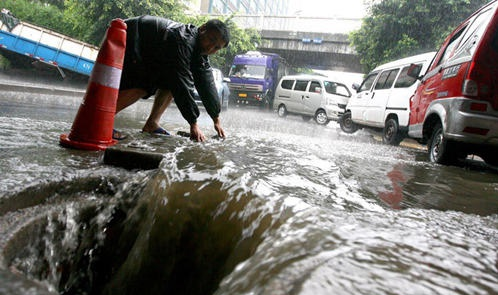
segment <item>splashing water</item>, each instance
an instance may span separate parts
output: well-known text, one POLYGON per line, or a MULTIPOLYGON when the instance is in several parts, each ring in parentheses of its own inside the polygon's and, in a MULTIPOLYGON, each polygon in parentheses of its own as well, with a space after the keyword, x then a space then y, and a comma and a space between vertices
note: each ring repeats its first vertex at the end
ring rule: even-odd
MULTIPOLYGON (((7 176, 0 181, 0 200, 18 210, 1 211, 1 247, 5 249, 4 260, 10 271, 22 273, 33 280, 43 282, 51 291, 64 294, 341 294, 494 294, 498 289, 498 184, 496 171, 477 165, 466 167, 444 167, 418 160, 423 152, 403 147, 390 147, 379 144, 365 131, 350 135, 341 133, 334 122, 324 127, 295 118, 280 119, 275 114, 244 109, 230 109, 221 116, 229 137, 223 141, 211 140, 201 145, 181 138, 158 138, 138 133, 149 104, 139 104, 136 110, 117 118, 116 124, 137 144, 162 152, 164 157, 159 169, 148 171, 130 171, 101 164, 101 153, 66 150, 57 145, 58 135, 70 129, 71 116, 65 115, 70 106, 36 112, 10 102, 9 111, 0 112, 1 167, 7 176)), ((170 130, 181 129, 179 112, 172 107, 165 116, 163 125, 170 130)), ((206 129, 212 128, 209 117, 203 114, 198 122, 206 129)))

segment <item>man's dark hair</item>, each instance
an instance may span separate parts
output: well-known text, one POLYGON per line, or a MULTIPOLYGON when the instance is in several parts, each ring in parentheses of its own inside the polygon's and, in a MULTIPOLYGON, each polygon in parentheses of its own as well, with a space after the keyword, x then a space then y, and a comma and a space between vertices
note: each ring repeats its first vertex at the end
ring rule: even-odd
POLYGON ((225 46, 223 47, 227 47, 229 43, 230 39, 230 34, 227 25, 223 22, 217 19, 209 19, 205 24, 206 30, 214 30, 218 31, 221 35, 222 38, 225 42, 225 46))

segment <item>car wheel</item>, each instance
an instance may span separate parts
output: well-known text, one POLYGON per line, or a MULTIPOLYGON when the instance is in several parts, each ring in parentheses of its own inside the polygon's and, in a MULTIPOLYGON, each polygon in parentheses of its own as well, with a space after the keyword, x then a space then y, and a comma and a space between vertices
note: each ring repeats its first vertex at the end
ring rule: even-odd
POLYGON ((393 118, 389 118, 385 124, 383 131, 383 136, 382 138, 384 143, 387 144, 395 146, 399 145, 402 140, 403 140, 403 136, 400 134, 398 121, 393 118))
POLYGON ((438 123, 434 126, 432 135, 430 140, 428 143, 428 151, 429 161, 434 162, 439 164, 450 165, 456 162, 457 158, 457 154, 451 141, 448 140, 444 137, 443 130, 441 123, 438 123))
POLYGON ((348 133, 352 133, 356 132, 359 128, 358 125, 353 122, 351 116, 351 112, 349 111, 347 111, 340 117, 339 122, 340 127, 343 132, 348 133))
POLYGON ((283 104, 279 106, 278 109, 278 116, 281 117, 286 117, 287 115, 287 111, 285 105, 284 106, 283 104))
POLYGON ((321 125, 325 125, 329 123, 329 120, 327 116, 325 111, 323 110, 318 110, 315 115, 315 120, 317 123, 321 125))

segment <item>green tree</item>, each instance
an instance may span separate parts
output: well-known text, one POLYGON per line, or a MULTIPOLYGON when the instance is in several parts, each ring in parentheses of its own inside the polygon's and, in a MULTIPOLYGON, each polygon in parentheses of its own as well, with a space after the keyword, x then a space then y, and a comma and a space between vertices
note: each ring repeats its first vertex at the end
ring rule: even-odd
POLYGON ((364 19, 360 29, 350 34, 350 40, 360 57, 361 62, 367 72, 381 63, 419 53, 437 50, 447 35, 463 20, 489 0, 384 0, 380 2, 373 1, 369 8, 369 13, 364 19))
POLYGON ((80 31, 79 38, 93 44, 98 45, 104 35, 109 23, 112 19, 119 18, 124 19, 146 14, 160 16, 181 22, 187 19, 184 13, 186 7, 183 1, 179 0, 144 0, 140 1, 132 0, 116 0, 112 1, 104 0, 66 0, 65 5, 65 15, 67 20, 73 23, 75 33, 80 31))
POLYGON ((228 74, 230 69, 231 63, 235 55, 252 50, 257 50, 257 45, 261 43, 261 35, 257 30, 253 29, 242 29, 236 25, 233 21, 233 15, 228 18, 225 21, 230 31, 231 39, 228 48, 221 50, 216 54, 210 57, 211 64, 215 67, 220 68, 224 74, 228 74))
POLYGON ((39 1, 17 0, 2 0, 1 8, 5 8, 9 10, 18 18, 25 21, 36 24, 39 26, 54 30, 60 32, 65 32, 67 28, 65 24, 63 11, 58 6, 39 1))
MULTIPOLYGON (((145 14, 160 16, 184 23, 190 23, 199 26, 206 22, 210 18, 206 16, 186 15, 184 12, 186 8, 184 2, 180 0, 165 0, 145 1, 123 0, 112 1, 102 0, 66 0, 66 4, 64 13, 68 23, 73 23, 72 31, 74 36, 80 39, 93 44, 98 45, 106 30, 109 22, 115 18, 127 18, 145 14)), ((232 20, 233 15, 221 20, 226 22, 231 33, 231 40, 228 48, 222 50, 210 57, 212 66, 219 68, 226 74, 229 70, 230 63, 236 54, 250 50, 254 50, 261 39, 260 35, 256 30, 239 28, 232 20)))
MULTIPOLYGON (((66 34, 71 36, 71 30, 70 32, 71 25, 64 21, 64 12, 56 5, 39 1, 19 0, 2 0, 0 7, 10 10, 17 18, 37 25, 49 29, 66 34)), ((6 52, 1 54, 10 57, 8 59, 0 55, 0 67, 5 68, 9 68, 13 65, 20 67, 25 67, 26 63, 23 62, 19 63, 22 59, 17 59, 15 55, 10 55, 6 52)), ((56 2, 56 0, 48 2, 56 2)))

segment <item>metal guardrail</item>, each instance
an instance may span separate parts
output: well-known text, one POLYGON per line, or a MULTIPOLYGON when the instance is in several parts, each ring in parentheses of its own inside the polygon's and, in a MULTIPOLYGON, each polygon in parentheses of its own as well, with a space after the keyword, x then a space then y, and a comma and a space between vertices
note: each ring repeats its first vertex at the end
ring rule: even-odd
MULTIPOLYGON (((257 16, 251 15, 234 15, 233 20, 240 28, 253 28, 260 31, 265 30, 287 31, 291 32, 328 33, 333 33, 347 34, 360 28, 362 23, 362 18, 345 18, 323 17, 286 16, 269 16, 261 15, 257 16)), ((215 14, 211 14, 208 16, 223 19, 228 17, 227 15, 215 14)))

